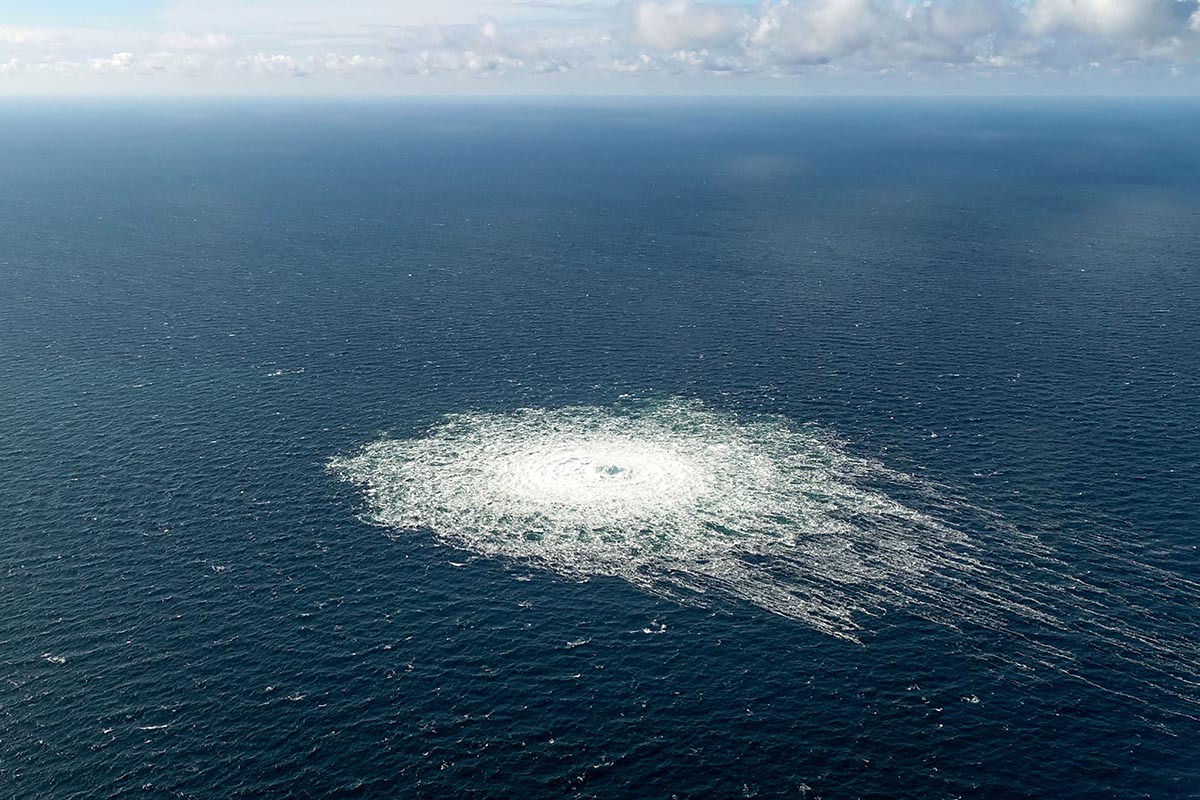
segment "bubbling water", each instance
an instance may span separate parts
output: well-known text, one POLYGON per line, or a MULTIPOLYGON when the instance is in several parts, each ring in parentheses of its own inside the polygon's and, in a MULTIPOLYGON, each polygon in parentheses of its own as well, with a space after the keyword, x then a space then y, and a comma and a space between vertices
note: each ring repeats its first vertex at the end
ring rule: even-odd
POLYGON ((1169 712, 1193 719, 1200 704, 1200 649, 1193 609, 1200 585, 1139 560, 1119 537, 1089 533, 1062 540, 1089 569, 1081 574, 1037 539, 942 488, 857 455, 821 429, 773 416, 738 417, 688 401, 450 415, 419 438, 378 441, 329 464, 332 470, 366 490, 370 521, 398 535, 426 530, 444 545, 540 568, 572 579, 614 576, 655 595, 707 607, 729 600, 745 602, 843 639, 860 641, 868 620, 899 608, 959 632, 978 631, 989 644, 983 655, 1030 675, 1047 668, 1101 686, 1089 674, 1118 676, 1121 685, 1138 687, 1135 699, 1160 698, 1169 712), (1111 588, 1132 581, 1150 596, 1144 605, 1111 588), (1063 642, 1083 637, 1087 649, 1068 651, 1063 642))
POLYGON ((861 615, 923 595, 922 576, 943 567, 972 570, 964 537, 952 528, 867 486, 868 480, 913 481, 869 460, 851 456, 825 432, 767 415, 743 420, 690 401, 608 408, 527 409, 508 414, 469 413, 450 416, 419 439, 377 441, 355 456, 334 460, 332 468, 369 491, 372 521, 395 531, 430 530, 442 542, 484 555, 518 560, 571 577, 615 576, 651 592, 689 602, 704 602, 723 596, 741 599, 835 635, 853 638, 861 615))

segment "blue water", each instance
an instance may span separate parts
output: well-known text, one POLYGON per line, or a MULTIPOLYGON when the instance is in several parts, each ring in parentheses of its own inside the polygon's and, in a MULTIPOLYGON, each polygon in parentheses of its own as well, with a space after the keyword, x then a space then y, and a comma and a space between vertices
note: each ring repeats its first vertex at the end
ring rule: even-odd
MULTIPOLYGON (((0 797, 1200 797, 1200 492, 1200 105, 1182 102, 613 102, 3 105, 0 126, 0 797), (379 528, 360 489, 328 467, 374 441, 425 437, 449 413, 509 415, 523 408, 616 407, 695 402, 724 418, 815 426, 852 456, 918 480, 884 488, 905 507, 943 520, 979 545, 979 583, 1047 616, 1005 611, 1003 626, 971 624, 986 603, 973 596, 950 621, 918 603, 871 608, 850 640, 733 596, 687 603, 606 574, 583 580, 519 559, 481 556, 429 531, 379 528)), ((841 587, 875 596, 890 586, 841 587)))

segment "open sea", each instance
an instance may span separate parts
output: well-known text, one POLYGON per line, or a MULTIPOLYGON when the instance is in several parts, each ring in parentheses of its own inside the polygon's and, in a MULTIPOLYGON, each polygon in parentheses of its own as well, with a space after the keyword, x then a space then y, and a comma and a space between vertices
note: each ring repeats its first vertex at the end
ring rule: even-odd
POLYGON ((0 798, 1200 798, 1200 104, 1191 101, 699 100, 4 103, 0 108, 0 798))

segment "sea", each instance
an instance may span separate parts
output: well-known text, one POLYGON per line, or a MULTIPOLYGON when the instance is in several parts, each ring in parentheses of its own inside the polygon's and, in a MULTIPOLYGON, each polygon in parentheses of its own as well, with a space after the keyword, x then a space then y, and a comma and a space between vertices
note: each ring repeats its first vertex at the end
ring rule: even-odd
POLYGON ((1188 99, 463 98, 382 100, 5 100, 0 106, 0 798, 1197 798, 1200 782, 1200 104, 1188 99))

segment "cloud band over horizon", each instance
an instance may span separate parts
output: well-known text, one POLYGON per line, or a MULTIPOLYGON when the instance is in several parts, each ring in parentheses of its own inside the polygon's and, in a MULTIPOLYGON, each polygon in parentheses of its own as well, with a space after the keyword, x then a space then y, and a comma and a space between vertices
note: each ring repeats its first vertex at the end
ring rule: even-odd
POLYGON ((67 10, 48 3, 44 24, 0 7, 0 94, 154 94, 158 93, 357 94, 623 92, 868 92, 880 87, 927 91, 1022 91, 1123 88, 1130 91, 1193 92, 1200 65, 1200 4, 1195 0, 769 0, 758 3, 669 0, 598 2, 563 0, 447 0, 439 4, 353 0, 335 3, 312 0, 214 0, 208 3, 152 3, 108 17, 80 14, 76 25, 67 10))

